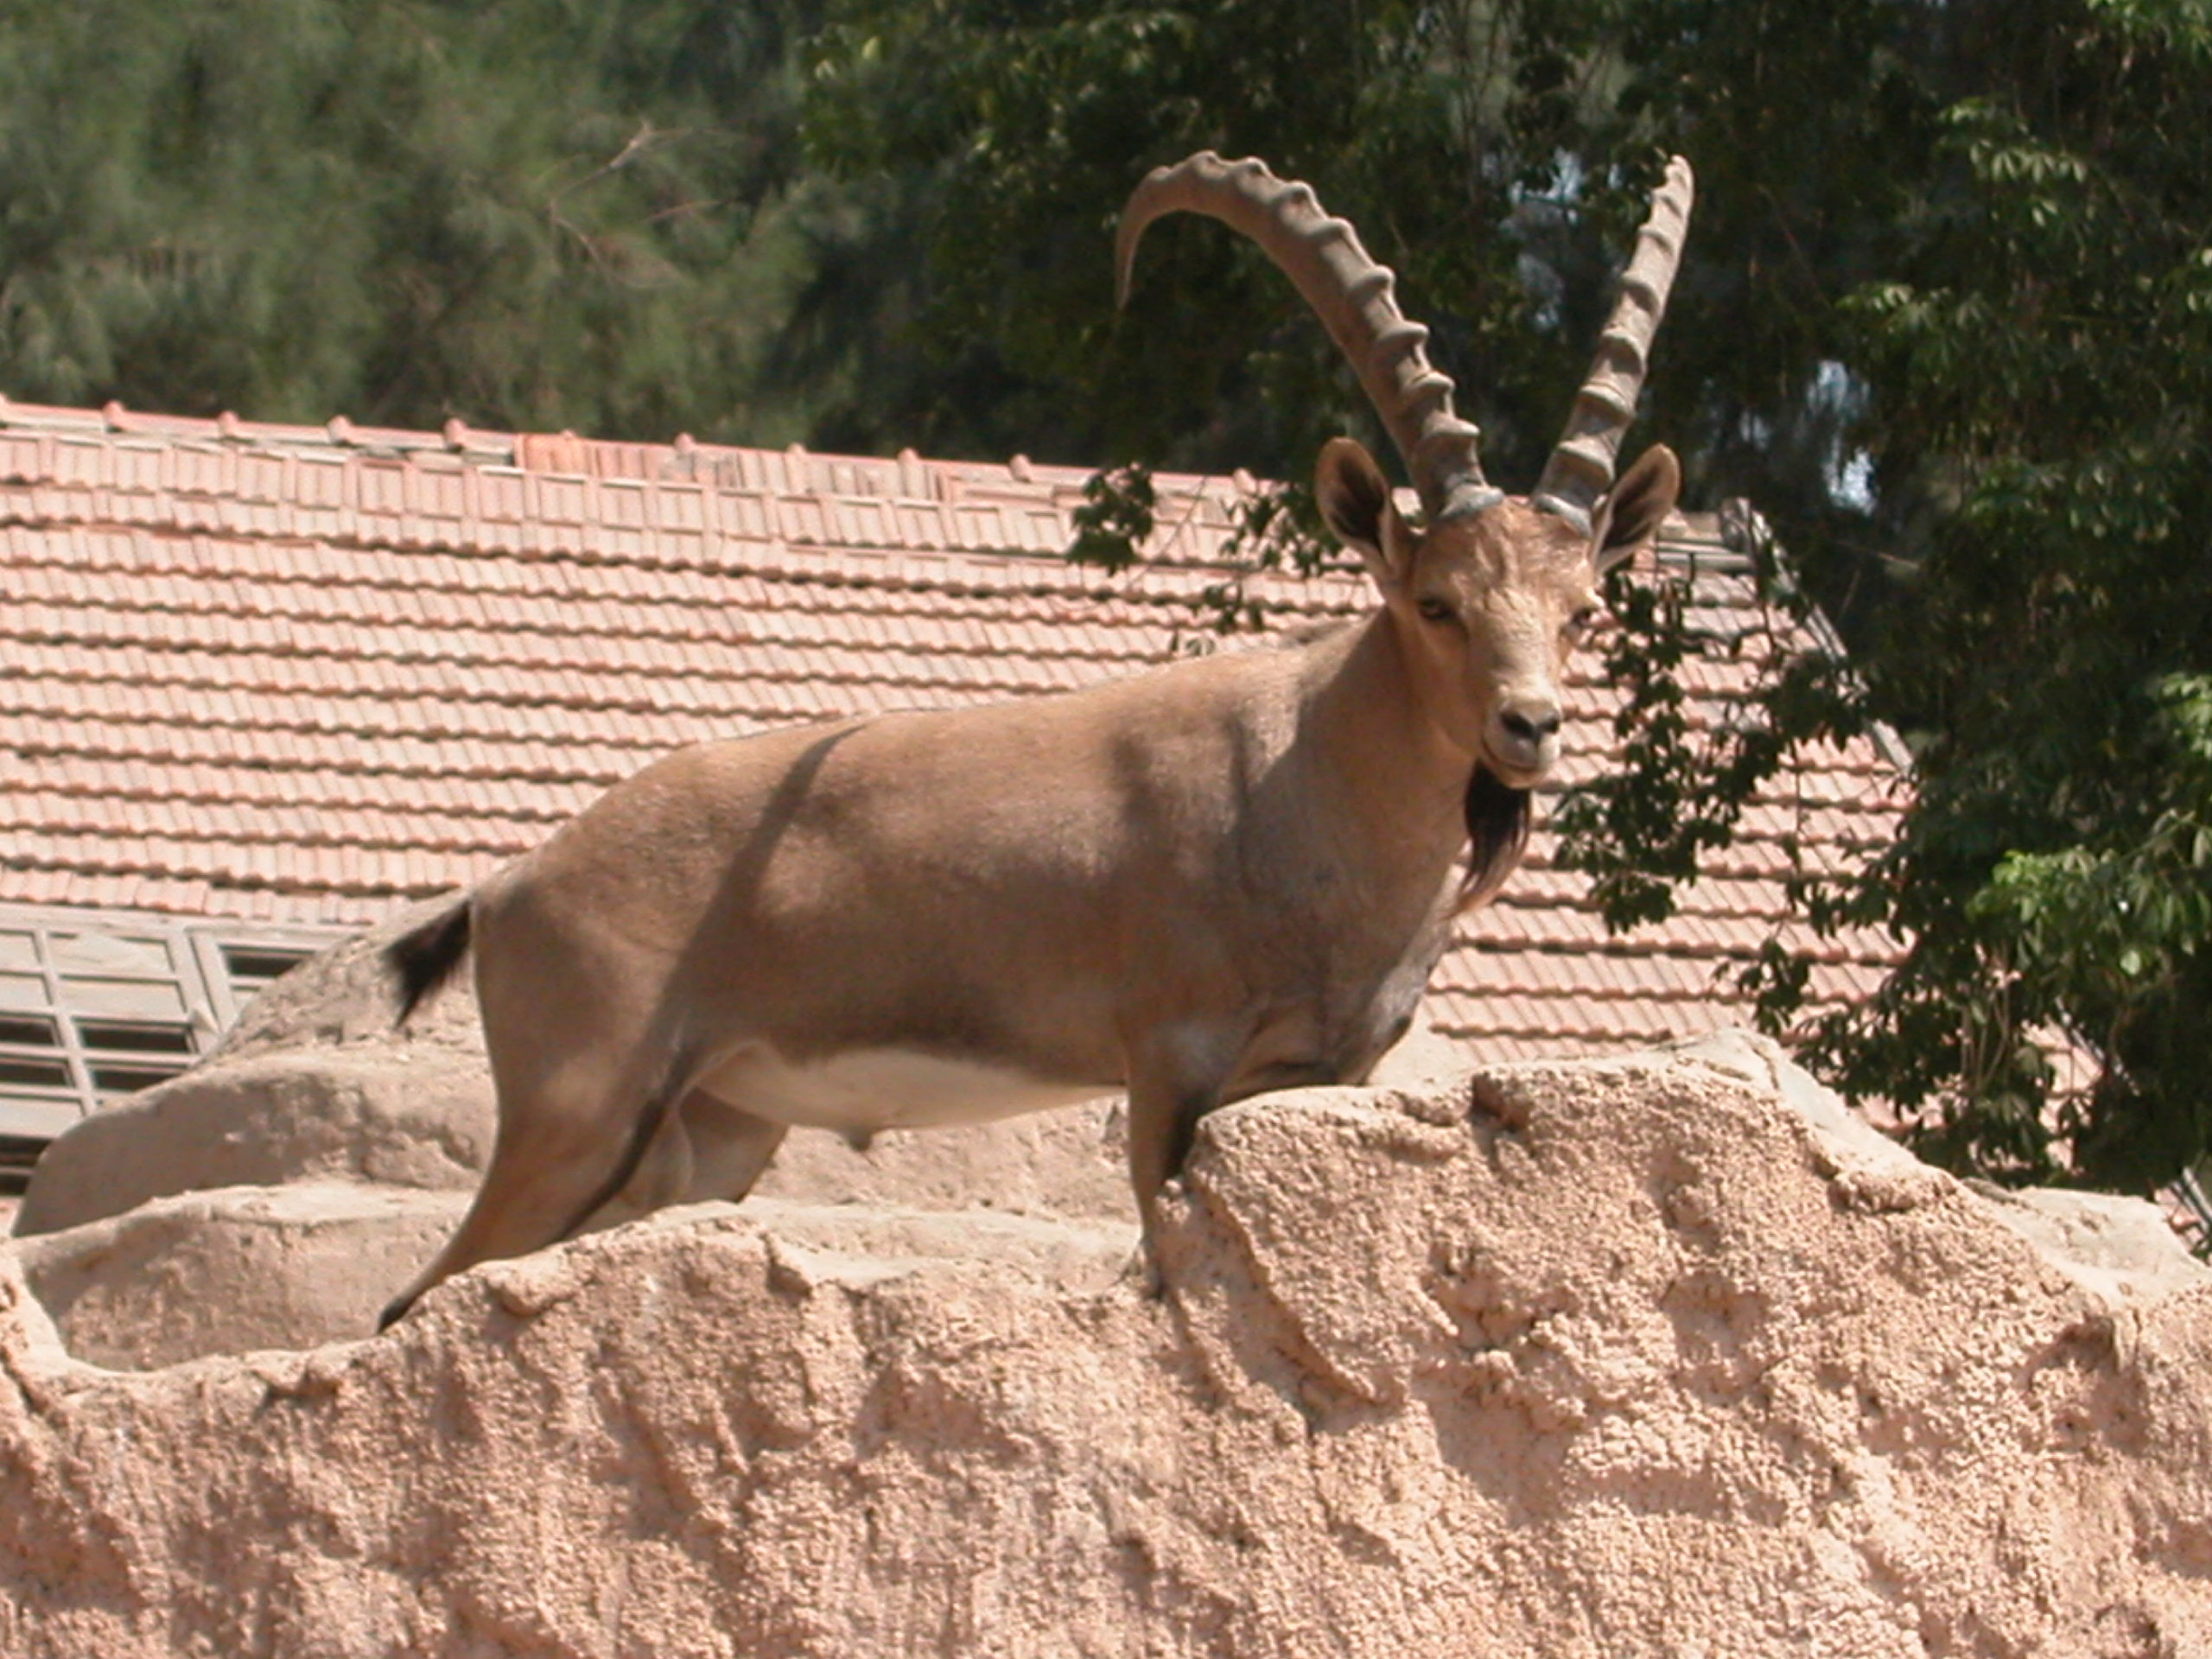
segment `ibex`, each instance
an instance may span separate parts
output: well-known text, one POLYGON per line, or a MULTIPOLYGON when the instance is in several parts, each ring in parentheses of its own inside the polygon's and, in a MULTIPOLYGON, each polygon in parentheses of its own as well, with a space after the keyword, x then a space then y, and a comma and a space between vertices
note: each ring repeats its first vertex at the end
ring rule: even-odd
POLYGON ((1380 608, 1300 643, 1184 661, 1113 684, 1001 705, 849 721, 690 747, 646 768, 389 950, 404 1019, 471 950, 499 1113, 495 1148, 473 1206, 434 1263, 385 1313, 387 1325, 429 1287, 470 1265, 562 1241, 592 1223, 677 1201, 744 1197, 791 1125, 871 1133, 993 1119, 1127 1090, 1128 1170, 1149 1247, 1161 1197, 1206 1112, 1269 1089, 1360 1079, 1405 1029, 1458 913, 1491 893, 1520 858, 1534 787, 1556 762, 1565 658, 1598 613, 1600 573, 1654 536, 1680 485, 1675 457, 1656 446, 1612 483, 1690 211, 1690 168, 1670 163, 1565 432, 1530 498, 1509 498, 1484 481, 1475 427, 1452 414, 1451 382, 1425 360, 1426 329, 1400 314, 1391 276, 1305 186, 1205 152, 1148 176, 1122 218, 1116 264, 1123 298, 1144 229, 1179 209, 1216 217, 1253 239, 1292 280, 1349 359, 1409 470, 1424 518, 1409 524, 1366 449, 1338 437, 1319 456, 1317 495, 1326 524, 1372 574, 1380 608))

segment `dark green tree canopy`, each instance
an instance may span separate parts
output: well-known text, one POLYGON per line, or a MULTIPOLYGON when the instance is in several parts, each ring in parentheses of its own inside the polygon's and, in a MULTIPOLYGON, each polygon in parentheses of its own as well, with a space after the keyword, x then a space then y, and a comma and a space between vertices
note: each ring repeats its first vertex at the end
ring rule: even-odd
POLYGON ((741 259, 760 211, 790 182, 797 162, 793 47, 806 15, 772 4, 731 8, 674 0, 442 4, 423 0, 246 0, 206 7, 90 0, 78 5, 0 5, 0 360, 16 397, 316 421, 341 410, 360 419, 434 426, 450 415, 483 423, 729 435, 747 429, 742 401, 791 276, 774 258, 741 259))

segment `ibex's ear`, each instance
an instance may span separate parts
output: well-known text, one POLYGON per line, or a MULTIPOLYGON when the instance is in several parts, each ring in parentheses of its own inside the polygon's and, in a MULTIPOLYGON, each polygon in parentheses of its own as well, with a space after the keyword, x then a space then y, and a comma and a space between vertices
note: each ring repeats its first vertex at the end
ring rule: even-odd
POLYGON ((1655 538, 1662 520, 1674 509, 1681 485, 1681 468, 1675 454, 1665 445, 1652 445, 1624 474, 1601 503, 1595 515, 1591 551, 1593 564, 1601 576, 1655 538))
POLYGON ((1394 504, 1388 481, 1368 451, 1355 440, 1338 436, 1325 444, 1317 462, 1316 499, 1324 520, 1343 544, 1360 554, 1377 583, 1388 589, 1402 585, 1408 573, 1411 540, 1394 504))

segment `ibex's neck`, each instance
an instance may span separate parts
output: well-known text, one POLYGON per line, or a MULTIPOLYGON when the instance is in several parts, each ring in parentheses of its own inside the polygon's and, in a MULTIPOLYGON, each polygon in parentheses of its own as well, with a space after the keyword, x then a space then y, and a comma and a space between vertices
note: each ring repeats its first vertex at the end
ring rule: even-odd
POLYGON ((1306 732, 1332 777, 1344 780, 1347 798, 1342 804, 1362 822, 1371 844, 1391 847, 1414 863, 1441 869, 1457 857, 1465 841, 1464 800, 1476 757, 1452 742, 1421 703, 1395 630, 1380 611, 1353 628, 1320 643, 1315 652, 1306 709, 1306 732))

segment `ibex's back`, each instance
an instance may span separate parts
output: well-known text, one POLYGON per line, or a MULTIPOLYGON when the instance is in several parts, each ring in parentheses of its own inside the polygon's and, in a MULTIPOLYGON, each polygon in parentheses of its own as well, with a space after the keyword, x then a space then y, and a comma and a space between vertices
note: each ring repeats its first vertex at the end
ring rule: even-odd
POLYGON ((808 728, 682 751, 617 788, 533 853, 393 949, 410 1003, 471 949, 499 1105, 499 1136, 481 1190, 454 1240, 386 1318, 453 1271, 563 1238, 589 1223, 686 1198, 742 1197, 793 1123, 851 1134, 997 1116, 1128 1089, 1132 1179, 1146 1227, 1204 1112, 1271 1086, 1358 1078, 1405 1027, 1458 910, 1492 888, 1518 856, 1530 789, 1556 759, 1564 657, 1595 613, 1601 565, 1648 537, 1674 499, 1673 457, 1656 448, 1607 493, 1618 434, 1587 416, 1607 400, 1630 407, 1659 303, 1689 190, 1681 164, 1659 200, 1592 380, 1535 503, 1504 499, 1482 481, 1472 436, 1351 231, 1256 166, 1200 156, 1148 179, 1126 218, 1124 267, 1144 223, 1174 207, 1215 213, 1253 235, 1295 279, 1355 363, 1414 474, 1429 522, 1409 526, 1366 451, 1339 439, 1323 453, 1318 489, 1331 526, 1367 561, 1384 601, 1370 617, 1295 646, 1216 656, 1116 684, 1025 702, 808 728))

